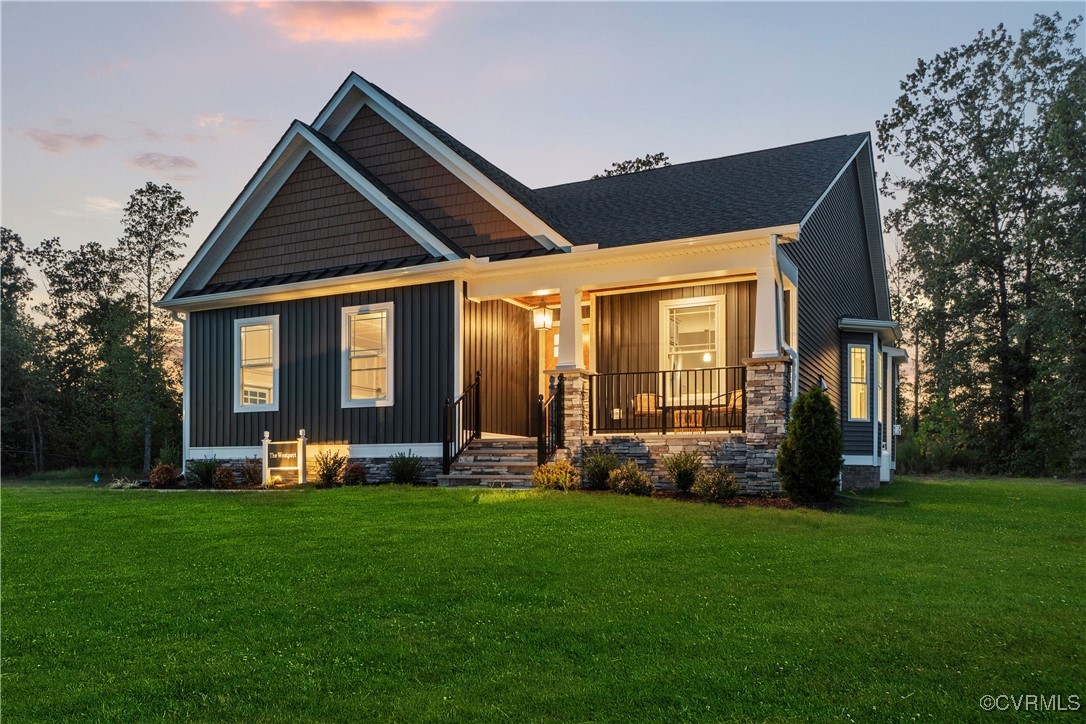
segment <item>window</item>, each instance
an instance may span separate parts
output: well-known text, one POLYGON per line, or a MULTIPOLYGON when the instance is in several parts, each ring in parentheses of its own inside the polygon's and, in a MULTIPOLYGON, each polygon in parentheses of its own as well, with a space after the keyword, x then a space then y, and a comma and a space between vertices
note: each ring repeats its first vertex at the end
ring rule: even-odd
POLYGON ((665 370, 686 370, 711 368, 723 366, 722 297, 705 297, 696 299, 661 301, 661 363, 665 370))
POLYGON ((393 360, 392 345, 393 303, 381 303, 342 309, 342 407, 389 406, 393 404, 393 360))
POLYGON ((869 421, 869 414, 868 347, 861 345, 849 345, 849 421, 869 421))
POLYGON ((278 411, 278 315, 235 320, 235 389, 234 412, 278 411))

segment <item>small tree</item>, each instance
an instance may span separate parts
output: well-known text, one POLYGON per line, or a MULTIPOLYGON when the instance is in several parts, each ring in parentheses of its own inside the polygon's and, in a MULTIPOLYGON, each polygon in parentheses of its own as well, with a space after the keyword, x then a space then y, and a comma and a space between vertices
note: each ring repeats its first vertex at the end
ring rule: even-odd
POLYGON ((144 187, 133 192, 125 208, 122 221, 124 232, 119 242, 118 252, 144 306, 145 311, 143 408, 144 416, 144 470, 149 469, 151 461, 152 437, 152 423, 154 411, 154 367, 157 351, 161 356, 163 346, 155 344, 153 304, 167 289, 174 276, 173 263, 180 259, 185 237, 197 214, 185 204, 181 193, 168 184, 160 186, 148 181, 144 187))
POLYGON ((600 174, 594 175, 591 179, 596 179, 633 173, 671 165, 668 156, 662 153, 648 154, 644 157, 612 163, 611 168, 605 170, 600 174))
POLYGON ((798 396, 792 407, 791 416, 786 428, 786 435, 777 456, 777 469, 784 490, 795 500, 803 502, 824 501, 833 497, 842 465, 843 439, 838 420, 838 414, 828 396, 819 387, 813 387, 798 396))

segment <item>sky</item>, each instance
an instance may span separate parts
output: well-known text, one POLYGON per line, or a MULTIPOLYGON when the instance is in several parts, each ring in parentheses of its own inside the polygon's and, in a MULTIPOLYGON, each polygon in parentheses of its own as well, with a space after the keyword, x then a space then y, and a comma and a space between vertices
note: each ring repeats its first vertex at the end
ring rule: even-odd
POLYGON ((120 234, 121 213, 129 195, 147 181, 173 184, 199 214, 188 241, 189 253, 199 246, 295 117, 310 123, 352 70, 385 89, 522 182, 534 188, 588 178, 616 161, 663 151, 674 164, 873 129, 899 95, 898 81, 926 59, 1001 23, 1016 31, 1030 25, 1033 14, 1060 11, 1065 19, 1082 11, 1082 3, 873 3, 543 3, 352 3, 2 2, 0 6, 0 116, 2 120, 0 221, 31 245, 56 236, 69 248, 92 240, 111 245, 120 234))

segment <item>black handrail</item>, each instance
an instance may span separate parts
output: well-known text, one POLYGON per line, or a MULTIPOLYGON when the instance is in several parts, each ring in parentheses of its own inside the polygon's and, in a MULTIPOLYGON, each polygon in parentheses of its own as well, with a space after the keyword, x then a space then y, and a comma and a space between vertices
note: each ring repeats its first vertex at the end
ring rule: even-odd
POLYGON ((562 415, 564 388, 564 375, 550 378, 550 396, 544 400, 544 395, 539 395, 537 403, 537 413, 536 426, 538 431, 537 450, 537 465, 543 465, 551 459, 558 448, 564 446, 563 437, 562 415))
POLYGON ((481 436, 482 416, 481 393, 481 371, 476 371, 474 380, 454 402, 447 398, 444 404, 443 421, 442 469, 445 476, 450 473, 452 463, 456 461, 470 443, 481 436))
POLYGON ((604 433, 654 432, 666 434, 672 432, 738 431, 746 429, 746 369, 743 365, 702 369, 604 373, 588 375, 589 411, 589 434, 604 433))

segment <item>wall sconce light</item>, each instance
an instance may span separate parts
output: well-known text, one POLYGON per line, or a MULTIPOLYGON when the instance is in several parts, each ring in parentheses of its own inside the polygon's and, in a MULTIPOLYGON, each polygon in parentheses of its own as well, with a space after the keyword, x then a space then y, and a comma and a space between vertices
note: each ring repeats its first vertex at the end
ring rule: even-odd
POLYGON ((551 330, 553 326, 553 310, 547 307, 541 300, 540 306, 533 309, 533 325, 536 330, 551 330))

